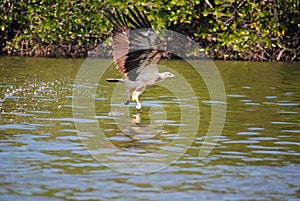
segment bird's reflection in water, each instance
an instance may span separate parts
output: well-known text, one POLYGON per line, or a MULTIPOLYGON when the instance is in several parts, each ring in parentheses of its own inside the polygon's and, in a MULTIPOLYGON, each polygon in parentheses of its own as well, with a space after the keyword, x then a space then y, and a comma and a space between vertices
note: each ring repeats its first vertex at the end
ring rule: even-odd
POLYGON ((138 140, 145 139, 154 138, 157 133, 155 130, 156 127, 155 124, 143 122, 141 122, 141 114, 139 113, 134 115, 133 115, 130 120, 130 122, 122 131, 126 136, 134 140, 138 140))
MULTIPOLYGON (((142 113, 137 113, 131 116, 130 116, 122 114, 114 115, 115 119, 116 122, 119 128, 122 133, 122 135, 127 136, 129 139, 134 140, 150 140, 150 139, 155 137, 155 136, 163 131, 164 124, 162 120, 155 120, 151 119, 151 116, 149 122, 144 122, 148 120, 142 117, 142 113)), ((112 113, 109 115, 113 115, 112 113)))

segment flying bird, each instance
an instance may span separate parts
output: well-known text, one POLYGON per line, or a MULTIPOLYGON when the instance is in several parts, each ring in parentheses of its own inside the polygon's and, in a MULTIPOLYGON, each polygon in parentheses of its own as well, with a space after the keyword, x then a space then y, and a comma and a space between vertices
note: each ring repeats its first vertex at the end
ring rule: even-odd
POLYGON ((158 38, 153 29, 147 17, 143 11, 139 12, 135 6, 134 9, 127 8, 130 14, 120 14, 116 8, 114 14, 109 10, 107 10, 105 16, 113 26, 112 35, 113 33, 113 59, 117 69, 125 77, 122 79, 105 79, 109 82, 123 82, 127 88, 126 93, 127 97, 124 104, 129 104, 131 99, 137 103, 136 108, 138 111, 142 108, 139 97, 147 87, 162 81, 168 78, 174 78, 175 76, 169 72, 159 72, 159 62, 166 49, 166 43, 158 38))

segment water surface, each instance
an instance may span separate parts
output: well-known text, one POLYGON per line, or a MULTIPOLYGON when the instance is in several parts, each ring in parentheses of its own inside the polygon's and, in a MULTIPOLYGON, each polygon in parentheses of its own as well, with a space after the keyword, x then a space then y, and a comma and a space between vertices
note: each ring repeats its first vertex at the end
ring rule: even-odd
MULTIPOLYGON (((298 63, 215 62, 224 82, 227 98, 226 103, 213 103, 204 82, 195 78, 194 70, 181 61, 164 61, 163 63, 171 66, 191 83, 195 91, 195 98, 199 104, 201 120, 198 132, 191 145, 182 157, 169 167, 152 174, 139 175, 127 174, 110 169, 93 158, 79 139, 74 122, 88 123, 88 119, 74 119, 72 112, 72 101, 75 78, 84 60, 76 59, 55 59, 2 57, 0 61, 0 151, 1 166, 0 177, 0 200, 296 200, 300 199, 300 90, 300 69, 298 63), (211 104, 227 104, 227 114, 225 126, 220 137, 210 137, 216 145, 212 152, 204 160, 197 157, 201 146, 205 146, 206 133, 210 119, 211 104)), ((174 139, 181 124, 177 101, 173 94, 159 86, 151 86, 141 97, 144 107, 142 112, 135 111, 133 102, 129 107, 131 124, 126 132, 130 134, 133 128, 140 136, 125 135, 116 124, 115 117, 119 115, 116 111, 111 111, 111 94, 115 85, 100 81, 94 96, 96 107, 96 118, 106 137, 112 144, 129 153, 154 153, 174 139), (152 117, 156 120, 155 128, 148 127, 152 117), (157 134, 153 136, 148 136, 154 129, 157 134)), ((109 77, 118 76, 117 71, 112 67, 106 72, 109 77)), ((174 151, 176 147, 170 147, 170 151, 174 151)))

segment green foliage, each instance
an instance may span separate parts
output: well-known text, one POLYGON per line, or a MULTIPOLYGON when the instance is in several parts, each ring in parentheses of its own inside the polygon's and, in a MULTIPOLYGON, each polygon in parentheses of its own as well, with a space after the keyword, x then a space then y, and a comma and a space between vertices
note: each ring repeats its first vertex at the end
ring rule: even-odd
MULTIPOLYGON (((256 60, 277 60, 270 55, 270 53, 280 49, 286 48, 283 42, 284 34, 288 31, 286 26, 282 22, 281 18, 283 18, 286 13, 282 12, 282 1, 261 1, 257 2, 248 0, 232 0, 225 3, 222 1, 215 1, 214 9, 206 9, 205 14, 210 17, 209 23, 209 27, 201 37, 213 36, 211 38, 217 42, 214 48, 218 50, 223 46, 238 53, 235 55, 230 55, 233 51, 222 54, 224 57, 228 57, 232 56, 246 58, 247 54, 256 60)), ((298 12, 295 6, 294 9, 290 9, 294 13, 298 12)), ((296 21, 291 21, 295 26, 299 26, 296 21)), ((291 4, 294 2, 292 1, 287 2, 291 4)))
MULTIPOLYGON (((5 50, 13 54, 32 55, 42 54, 44 56, 51 56, 50 52, 47 54, 47 48, 52 47, 65 46, 66 49, 70 49, 75 46, 83 46, 85 47, 92 46, 101 39, 108 29, 107 23, 103 18, 101 11, 104 5, 95 0, 80 1, 82 0, 73 1, 31 0, 26 2, 22 1, 16 1, 9 4, 4 14, 4 18, 7 21, 2 22, 1 27, 2 31, 7 33, 7 36, 12 35, 11 40, 7 40, 5 50), (15 28, 11 28, 13 24, 15 28)), ((5 0, 2 4, 6 4, 5 0)), ((55 54, 55 50, 51 53, 55 54)))
POLYGON ((173 0, 157 0, 125 1, 109 0, 104 3, 98 0, 72 0, 64 1, 40 0, 16 1, 0 0, 0 11, 1 15, 0 30, 0 54, 43 56, 86 56, 87 52, 108 38, 112 26, 103 16, 104 9, 116 7, 121 12, 128 12, 127 7, 135 5, 146 12, 154 28, 168 28, 185 34, 198 42, 213 57, 217 59, 275 60, 299 60, 299 0, 267 0, 261 1, 239 0, 193 0, 189 1, 173 0))

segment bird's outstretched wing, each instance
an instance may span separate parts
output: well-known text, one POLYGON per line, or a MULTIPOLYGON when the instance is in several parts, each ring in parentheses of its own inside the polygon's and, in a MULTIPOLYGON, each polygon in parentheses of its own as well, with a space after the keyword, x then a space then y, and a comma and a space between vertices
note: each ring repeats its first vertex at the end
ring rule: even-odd
POLYGON ((130 15, 124 14, 120 14, 116 8, 115 11, 115 16, 111 11, 107 10, 107 14, 105 16, 113 25, 113 55, 116 66, 120 73, 128 77, 129 80, 135 81, 145 68, 155 66, 150 64, 158 64, 162 54, 158 47, 160 40, 154 32, 151 25, 143 11, 141 14, 135 6, 133 10, 128 8, 130 15))

